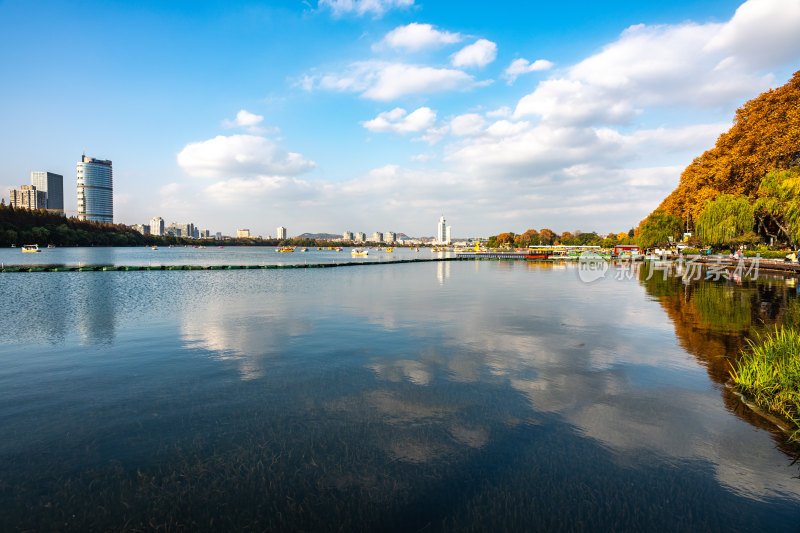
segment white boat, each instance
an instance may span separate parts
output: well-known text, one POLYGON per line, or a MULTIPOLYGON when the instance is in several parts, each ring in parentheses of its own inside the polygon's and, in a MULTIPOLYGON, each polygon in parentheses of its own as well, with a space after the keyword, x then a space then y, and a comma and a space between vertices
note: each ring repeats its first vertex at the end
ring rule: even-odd
POLYGON ((40 252, 40 250, 37 243, 32 245, 23 245, 21 250, 23 251, 21 252, 40 252))
POLYGON ((367 256, 368 254, 368 250, 354 249, 352 250, 351 251, 351 255, 356 256, 367 256))

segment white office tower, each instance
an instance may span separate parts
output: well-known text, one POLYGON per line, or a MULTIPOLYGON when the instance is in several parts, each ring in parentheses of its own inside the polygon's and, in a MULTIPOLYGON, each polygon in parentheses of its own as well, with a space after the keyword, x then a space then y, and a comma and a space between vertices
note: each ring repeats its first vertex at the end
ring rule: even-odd
POLYGON ((446 228, 445 243, 449 245, 449 243, 450 245, 452 240, 451 233, 451 226, 447 226, 446 228))
POLYGON ((162 217, 154 217, 150 222, 150 234, 160 236, 164 235, 165 224, 162 217))
POLYGON ((446 234, 446 226, 445 217, 442 215, 439 221, 437 229, 437 237, 436 242, 439 244, 445 244, 446 234))
POLYGON ((366 242, 366 234, 363 232, 358 232, 356 235, 355 241, 358 242, 366 242))
POLYGON ((112 162, 108 160, 101 160, 83 155, 81 160, 77 164, 77 203, 78 219, 84 221, 92 221, 113 224, 113 181, 112 162))
POLYGON ((277 239, 280 240, 285 240, 287 237, 287 228, 282 226, 277 228, 277 239))
POLYGON ((349 231, 345 231, 343 234, 343 240, 346 241, 353 241, 354 237, 354 236, 353 232, 349 231))

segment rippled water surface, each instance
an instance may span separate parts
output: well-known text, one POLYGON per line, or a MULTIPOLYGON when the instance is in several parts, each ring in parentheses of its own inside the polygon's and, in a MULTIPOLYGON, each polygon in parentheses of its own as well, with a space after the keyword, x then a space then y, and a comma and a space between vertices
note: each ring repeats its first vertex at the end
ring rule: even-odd
POLYGON ((797 453, 782 434, 743 407, 725 386, 728 364, 755 330, 779 323, 800 324, 797 286, 793 279, 685 281, 672 270, 654 272, 649 265, 614 270, 595 283, 581 283, 575 265, 546 265, 516 261, 461 261, 363 266, 340 269, 14 273, 0 275, 0 530, 358 530, 795 531, 800 523, 800 466, 791 464, 797 453))

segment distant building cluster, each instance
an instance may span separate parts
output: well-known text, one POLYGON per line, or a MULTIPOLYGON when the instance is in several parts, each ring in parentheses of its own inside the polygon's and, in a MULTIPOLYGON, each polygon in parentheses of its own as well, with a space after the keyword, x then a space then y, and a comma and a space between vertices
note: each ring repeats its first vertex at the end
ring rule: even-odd
MULTIPOLYGON (((77 165, 77 215, 79 220, 113 223, 113 172, 112 161, 89 157, 83 154, 77 165)), ((30 185, 21 185, 15 189, 10 189, 10 206, 17 208, 43 209, 64 214, 63 175, 45 171, 31 171, 30 176, 30 185)), ((399 240, 396 232, 374 232, 368 241, 366 232, 345 231, 339 241, 357 243, 371 242, 392 244, 397 243, 416 244, 430 243, 448 245, 452 242, 451 226, 447 226, 444 216, 439 219, 435 238, 409 239, 403 235, 399 240)), ((150 220, 149 224, 135 224, 131 227, 143 235, 168 236, 187 238, 208 238, 223 239, 230 238, 217 231, 214 235, 209 229, 201 230, 192 223, 172 223, 166 226, 163 217, 157 216, 150 220)), ((249 229, 237 229, 235 238, 254 238, 249 229)), ((277 229, 277 240, 284 240, 288 238, 287 228, 280 225, 277 229)))
POLYGON ((63 176, 55 173, 40 171, 31 171, 30 176, 30 185, 22 185, 17 189, 10 189, 10 200, 9 205, 16 208, 37 209, 46 209, 64 214, 63 201, 63 176))

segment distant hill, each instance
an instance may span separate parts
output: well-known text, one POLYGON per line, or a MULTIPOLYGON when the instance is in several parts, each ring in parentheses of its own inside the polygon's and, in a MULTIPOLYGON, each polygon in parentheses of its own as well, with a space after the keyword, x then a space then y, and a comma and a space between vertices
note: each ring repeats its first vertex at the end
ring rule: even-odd
POLYGON ((709 200, 714 200, 719 194, 744 195, 752 201, 758 196, 759 184, 767 173, 800 165, 800 71, 797 71, 789 82, 778 88, 766 92, 742 106, 736 113, 733 126, 719 137, 714 147, 695 159, 682 173, 678 187, 657 208, 684 219, 688 211, 694 222, 709 200))

